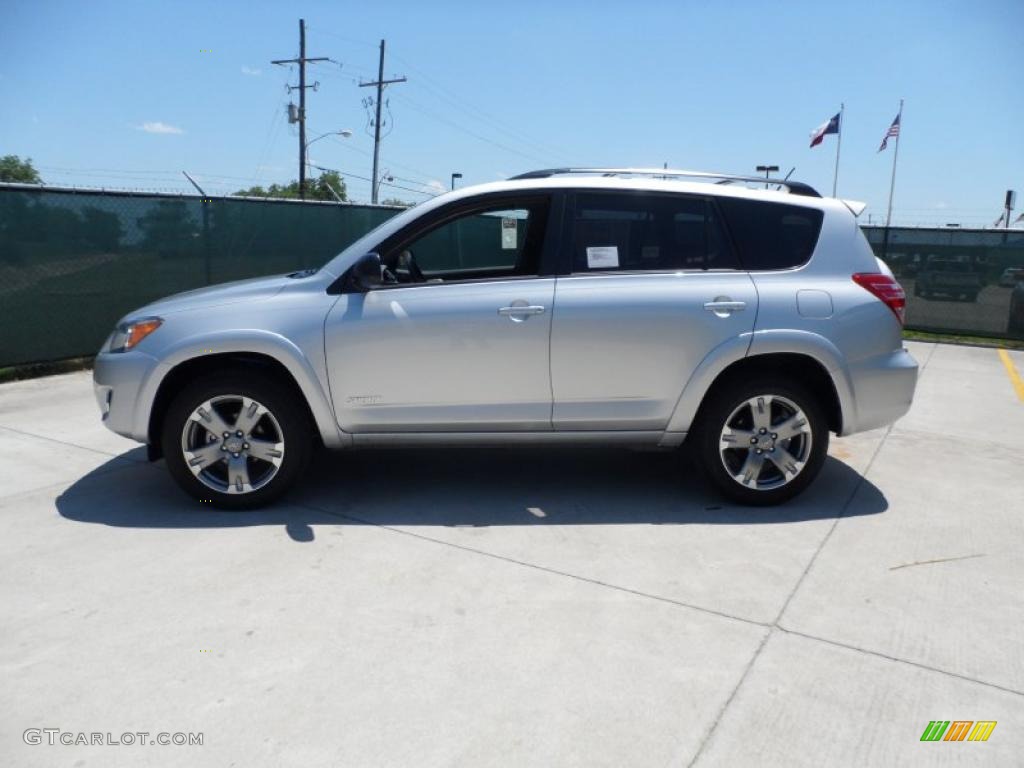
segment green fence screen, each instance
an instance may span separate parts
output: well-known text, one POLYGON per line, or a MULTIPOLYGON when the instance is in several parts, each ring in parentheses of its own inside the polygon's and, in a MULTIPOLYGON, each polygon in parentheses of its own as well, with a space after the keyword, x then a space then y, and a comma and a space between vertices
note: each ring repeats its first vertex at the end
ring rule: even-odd
POLYGON ((864 232, 875 251, 893 270, 907 294, 907 327, 921 330, 1024 339, 1024 229, 972 230, 957 228, 890 228, 887 248, 884 227, 864 227, 864 232))
MULTIPOLYGON (((0 366, 94 354, 119 317, 144 304, 170 294, 210 284, 322 265, 354 240, 398 211, 394 208, 307 202, 195 197, 92 191, 40 189, 0 185, 0 366)), ((893 268, 908 294, 907 326, 912 328, 1024 339, 1024 230, 890 229, 887 249, 883 228, 864 227, 869 241, 893 268)))
POLYGON ((174 293, 221 282, 320 266, 364 233, 398 212, 395 208, 303 202, 188 197, 101 192, 33 190, 0 186, 0 366, 94 354, 122 315, 148 302, 174 293))

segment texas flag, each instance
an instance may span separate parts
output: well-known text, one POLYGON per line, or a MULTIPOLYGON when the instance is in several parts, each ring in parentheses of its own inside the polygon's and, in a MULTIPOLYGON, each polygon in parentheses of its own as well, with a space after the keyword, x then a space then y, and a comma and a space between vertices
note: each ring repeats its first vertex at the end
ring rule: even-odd
POLYGON ((814 130, 811 134, 811 138, 810 147, 813 148, 821 143, 826 135, 833 134, 839 134, 840 130, 840 120, 841 112, 837 114, 814 130))

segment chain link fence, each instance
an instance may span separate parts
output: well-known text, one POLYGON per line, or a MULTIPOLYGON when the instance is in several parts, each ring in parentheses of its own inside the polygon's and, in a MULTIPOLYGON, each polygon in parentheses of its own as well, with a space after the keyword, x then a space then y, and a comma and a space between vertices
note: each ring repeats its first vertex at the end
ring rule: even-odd
MULTIPOLYGON (((177 292, 227 281, 320 266, 364 233, 396 213, 395 208, 330 203, 145 194, 29 187, 0 184, 0 366, 93 355, 120 316, 146 303, 177 292)), ((892 228, 886 245, 884 227, 864 227, 874 250, 892 266, 908 295, 907 326, 915 329, 1024 339, 1024 230, 892 228)))

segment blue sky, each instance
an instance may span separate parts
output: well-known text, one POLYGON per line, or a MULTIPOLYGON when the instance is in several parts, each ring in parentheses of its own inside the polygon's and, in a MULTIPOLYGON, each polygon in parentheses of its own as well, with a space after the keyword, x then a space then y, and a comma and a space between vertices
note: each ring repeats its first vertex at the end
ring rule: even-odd
MULTIPOLYGON (((0 14, 0 152, 32 157, 47 182, 93 186, 189 189, 179 173, 185 168, 215 193, 297 177, 297 130, 285 121, 286 83, 298 83, 295 70, 268 62, 297 55, 299 16, 307 19, 307 55, 331 57, 342 64, 310 65, 309 77, 321 85, 307 100, 310 138, 330 130, 353 129, 351 139, 325 138, 311 147, 312 162, 347 172, 351 196, 368 200, 371 163, 372 142, 362 101, 372 91, 355 84, 375 74, 377 41, 388 39, 387 75, 406 75, 410 82, 388 88, 391 131, 383 144, 382 163, 402 186, 421 191, 447 185, 452 171, 464 173, 464 184, 488 181, 533 168, 570 164, 661 166, 744 173, 763 163, 774 163, 824 191, 831 191, 835 136, 809 150, 808 133, 846 103, 839 195, 867 201, 873 217, 884 216, 892 155, 875 151, 902 98, 906 99, 893 218, 910 223, 993 223, 1007 188, 1017 188, 1024 202, 1024 4, 1021 0, 958 2, 612 2, 349 2, 52 2, 48 0, 4 0, 0 14)), ((388 188, 383 194, 419 201, 423 194, 388 188)))

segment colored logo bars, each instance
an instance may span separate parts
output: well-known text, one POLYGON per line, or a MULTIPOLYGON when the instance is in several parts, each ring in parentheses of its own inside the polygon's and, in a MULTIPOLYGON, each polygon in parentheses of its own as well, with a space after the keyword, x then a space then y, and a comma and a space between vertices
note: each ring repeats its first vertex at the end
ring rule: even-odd
POLYGON ((987 741, 998 721, 930 721, 920 739, 922 741, 987 741))

